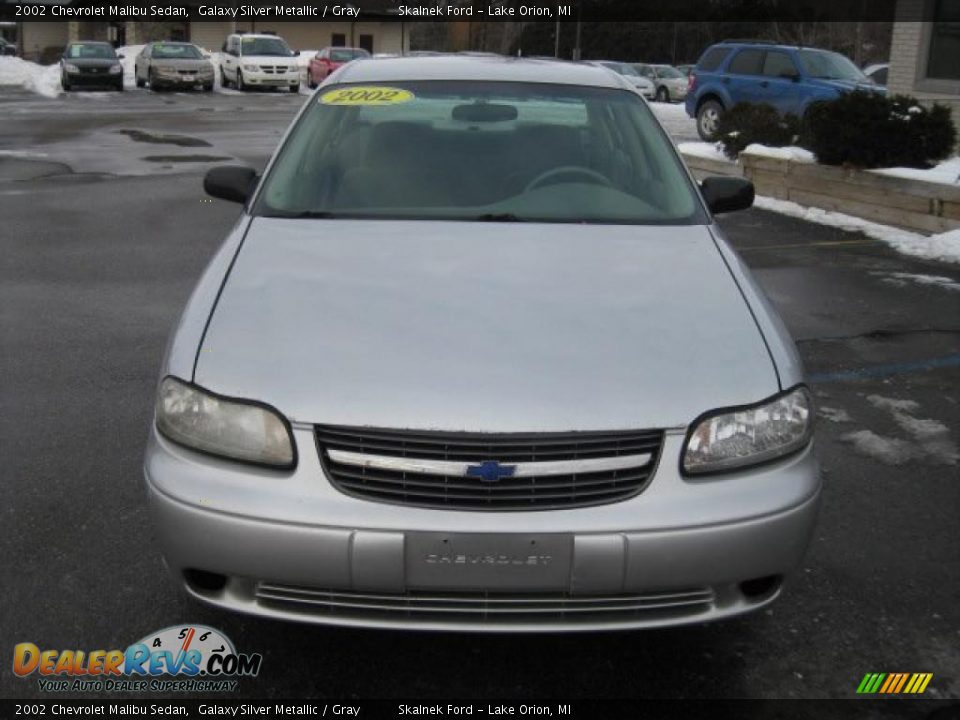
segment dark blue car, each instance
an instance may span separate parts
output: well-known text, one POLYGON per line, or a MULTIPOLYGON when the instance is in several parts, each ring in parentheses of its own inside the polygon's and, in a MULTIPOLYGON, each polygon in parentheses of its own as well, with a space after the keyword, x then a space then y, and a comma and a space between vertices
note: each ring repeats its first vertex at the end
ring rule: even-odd
POLYGON ((693 73, 692 85, 685 101, 686 113, 697 120, 698 134, 706 141, 714 141, 719 120, 725 111, 739 102, 765 103, 775 106, 782 114, 791 113, 802 117, 813 102, 836 99, 842 93, 857 89, 885 92, 843 55, 827 50, 758 42, 726 41, 709 47, 701 56, 693 73))

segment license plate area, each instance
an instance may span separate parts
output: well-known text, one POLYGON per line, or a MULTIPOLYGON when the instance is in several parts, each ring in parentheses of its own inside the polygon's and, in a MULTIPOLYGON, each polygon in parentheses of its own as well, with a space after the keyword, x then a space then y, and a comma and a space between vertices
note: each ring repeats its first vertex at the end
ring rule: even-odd
POLYGON ((534 591, 569 590, 574 540, 570 534, 531 534, 407 533, 405 543, 406 586, 410 589, 486 590, 503 591, 519 590, 534 591))

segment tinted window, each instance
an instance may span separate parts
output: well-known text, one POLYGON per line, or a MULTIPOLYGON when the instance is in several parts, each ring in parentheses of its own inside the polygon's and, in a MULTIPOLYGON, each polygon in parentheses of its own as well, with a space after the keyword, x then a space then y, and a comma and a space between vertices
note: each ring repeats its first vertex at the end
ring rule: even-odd
POLYGON ((730 48, 720 47, 715 47, 710 49, 705 53, 696 66, 698 70, 708 72, 716 70, 723 62, 730 52, 730 48))
POLYGON ((731 61, 728 67, 728 72, 735 74, 760 75, 763 52, 759 50, 747 49, 737 53, 731 61))
POLYGON ((934 9, 934 21, 931 25, 930 45, 926 75, 930 78, 936 78, 960 80, 960 0, 937 0, 934 9))
POLYGON ((202 55, 198 49, 192 45, 178 45, 158 43, 152 46, 152 57, 156 59, 202 59, 202 55))
POLYGON ((792 76, 797 74, 797 70, 791 58, 787 53, 774 51, 767 51, 763 66, 763 74, 768 76, 779 77, 784 75, 788 75, 792 76))
POLYGON ((635 93, 616 89, 555 84, 436 81, 377 83, 380 89, 366 90, 345 85, 325 91, 300 118, 267 177, 254 209, 255 214, 283 217, 385 217, 437 220, 515 219, 544 222, 586 222, 636 224, 702 223, 700 204, 676 154, 648 107, 635 93), (383 93, 384 84, 402 100, 388 104, 335 104, 337 96, 347 102, 364 101, 363 93, 383 93))
POLYGON ((866 76, 846 57, 834 52, 804 49, 799 51, 798 55, 807 75, 815 78, 839 80, 866 81, 866 76))
POLYGON ((115 59, 116 55, 113 48, 107 44, 91 44, 78 43, 68 46, 67 56, 72 59, 115 59))
POLYGON ((331 49, 329 52, 330 59, 335 62, 348 62, 360 57, 368 57, 369 53, 366 50, 354 48, 347 48, 341 49, 331 49))
POLYGON ((284 41, 278 38, 254 38, 246 37, 242 39, 242 55, 247 56, 273 56, 290 57, 292 53, 284 41))
POLYGON ((872 76, 875 82, 881 85, 887 85, 888 72, 888 68, 884 67, 874 72, 872 76))

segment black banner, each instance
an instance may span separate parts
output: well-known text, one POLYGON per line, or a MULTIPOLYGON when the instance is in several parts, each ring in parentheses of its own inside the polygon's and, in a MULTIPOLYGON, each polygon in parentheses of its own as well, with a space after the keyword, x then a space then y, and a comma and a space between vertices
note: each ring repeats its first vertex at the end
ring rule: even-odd
POLYGON ((668 2, 644 2, 636 0, 333 0, 328 2, 243 0, 183 0, 168 2, 129 0, 125 2, 107 2, 103 0, 55 0, 28 2, 0 0, 0 20, 34 22, 91 21, 180 21, 203 22, 217 21, 326 22, 333 21, 470 22, 713 21, 893 21, 897 0, 672 0, 668 2))
POLYGON ((123 699, 72 700, 68 699, 22 701, 0 700, 0 715, 4 718, 96 717, 115 718, 204 718, 225 717, 365 719, 432 718, 457 720, 535 718, 596 720, 689 718, 695 720, 809 720, 880 720, 888 718, 913 718, 917 720, 960 720, 960 703, 931 700, 674 700, 575 700, 571 701, 515 700, 489 701, 409 700, 198 700, 194 699, 154 700, 127 697, 123 699))

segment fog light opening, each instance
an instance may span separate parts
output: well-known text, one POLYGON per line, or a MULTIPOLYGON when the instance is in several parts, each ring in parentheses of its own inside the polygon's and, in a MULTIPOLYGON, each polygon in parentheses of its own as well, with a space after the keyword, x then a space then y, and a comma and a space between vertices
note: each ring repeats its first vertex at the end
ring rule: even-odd
POLYGON ((748 580, 740 583, 739 587, 744 596, 750 599, 759 599, 770 595, 779 588, 782 581, 782 577, 778 575, 774 575, 748 580))
POLYGON ((227 577, 221 574, 195 569, 186 569, 183 573, 185 579, 188 585, 197 592, 215 593, 223 590, 227 582, 227 577))

